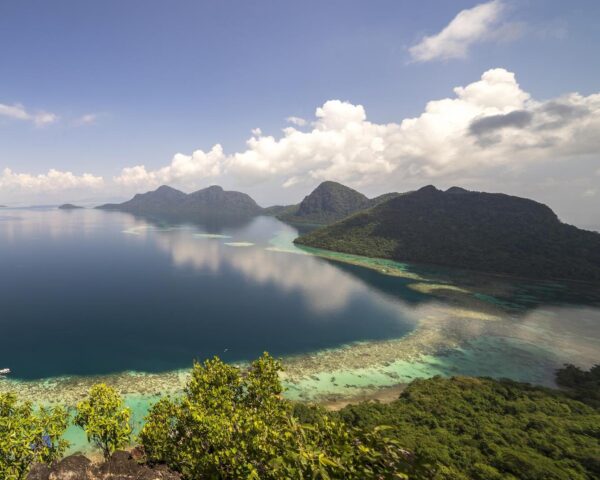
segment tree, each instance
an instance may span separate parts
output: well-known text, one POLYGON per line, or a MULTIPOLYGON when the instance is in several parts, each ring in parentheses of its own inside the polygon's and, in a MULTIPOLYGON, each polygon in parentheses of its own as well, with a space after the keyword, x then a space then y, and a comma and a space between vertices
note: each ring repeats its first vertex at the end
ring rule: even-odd
POLYGON ((91 389, 87 399, 77 404, 77 413, 74 419, 74 424, 84 429, 89 441, 102 450, 104 456, 107 460, 116 449, 124 447, 129 444, 132 431, 130 422, 131 412, 129 408, 125 408, 121 397, 115 389, 104 384, 96 384, 91 389))
POLYGON ((282 365, 266 353, 252 363, 247 371, 224 363, 216 357, 201 364, 195 362, 190 380, 181 399, 161 399, 150 411, 140 435, 140 440, 150 461, 167 463, 171 468, 182 473, 185 478, 262 479, 341 478, 349 479, 378 478, 408 478, 403 474, 410 469, 409 455, 393 440, 388 440, 383 430, 359 432, 344 426, 319 410, 311 417, 317 421, 312 425, 303 425, 293 416, 291 403, 281 398, 283 390, 278 375, 282 365))
POLYGON ((40 408, 35 410, 31 402, 19 402, 16 395, 9 393, 0 393, 0 478, 7 480, 18 480, 25 479, 33 462, 41 462, 49 464, 59 459, 69 445, 67 441, 61 438, 68 425, 68 412, 63 408, 40 408))

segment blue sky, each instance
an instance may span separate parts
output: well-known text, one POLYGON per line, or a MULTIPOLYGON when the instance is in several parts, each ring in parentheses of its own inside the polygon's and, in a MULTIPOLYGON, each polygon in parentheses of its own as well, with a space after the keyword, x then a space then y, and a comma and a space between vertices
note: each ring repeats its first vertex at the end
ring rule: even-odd
MULTIPOLYGON (((457 1, 252 1, 87 1, 0 1, 0 176, 7 167, 12 175, 0 177, 0 203, 44 202, 128 197, 133 191, 150 189, 163 179, 188 191, 215 183, 251 192, 262 203, 295 201, 327 176, 374 194, 386 189, 405 190, 424 183, 447 184, 459 181, 472 188, 500 190, 536 197, 579 223, 600 221, 596 210, 585 216, 577 213, 600 195, 595 167, 600 168, 593 142, 573 157, 573 145, 561 145, 546 164, 542 152, 517 163, 528 167, 516 175, 514 166, 487 161, 484 169, 473 153, 474 170, 452 159, 457 168, 430 168, 426 157, 415 163, 413 152, 393 153, 395 133, 373 132, 388 153, 381 166, 389 183, 370 172, 368 156, 351 157, 363 144, 354 138, 338 146, 349 159, 336 160, 327 140, 306 137, 275 158, 260 145, 253 150, 245 142, 251 137, 273 137, 277 146, 290 115, 307 120, 298 129, 308 133, 317 120, 316 109, 335 99, 365 109, 367 122, 383 126, 423 115, 427 102, 457 98, 452 88, 477 83, 486 71, 500 68, 514 74, 519 88, 530 96, 526 107, 518 103, 478 109, 476 118, 536 107, 533 102, 554 101, 573 91, 586 98, 586 108, 595 113, 596 100, 587 98, 600 90, 600 63, 598 59, 600 2, 501 1, 489 2, 457 1), (216 160, 151 175, 172 164, 175 153, 209 152, 216 143, 222 145, 223 155, 216 160), (468 14, 430 48, 414 49, 427 37, 437 36, 463 12, 468 14), (51 170, 73 173, 73 180, 28 181, 51 170), (145 173, 124 180, 122 169, 144 165, 145 173), (103 179, 100 185, 78 181, 84 173, 103 179), (302 140, 310 143, 311 159, 302 157, 302 140), (575 187, 582 194, 576 198, 565 198, 575 187), (322 155, 324 164, 311 164, 313 157, 322 155), (228 157, 254 150, 240 160, 228 157), (470 33, 472 28, 487 22, 482 31, 470 33)), ((590 137, 590 121, 572 127, 590 137)), ((420 156, 435 155, 416 146, 420 156)), ((496 154, 511 152, 505 144, 496 154)), ((516 146, 516 137, 502 139, 516 146)))

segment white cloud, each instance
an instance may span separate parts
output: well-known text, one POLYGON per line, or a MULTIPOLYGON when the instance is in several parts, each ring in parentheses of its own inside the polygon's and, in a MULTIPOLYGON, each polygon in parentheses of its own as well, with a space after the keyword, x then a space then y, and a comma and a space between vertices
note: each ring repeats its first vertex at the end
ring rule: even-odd
POLYGON ((67 190, 92 188, 96 189, 102 187, 104 183, 102 177, 96 176, 86 173, 79 176, 67 171, 60 171, 55 169, 51 169, 45 174, 34 175, 26 173, 20 173, 14 172, 9 168, 5 168, 0 176, 0 191, 4 193, 7 192, 32 192, 36 194, 43 193, 48 193, 67 190))
POLYGON ((26 110, 24 106, 20 104, 9 105, 0 103, 0 116, 3 116, 18 120, 29 121, 33 123, 37 126, 45 126, 56 122, 59 118, 58 116, 52 113, 43 111, 32 113, 26 110))
POLYGON ((168 166, 151 171, 142 165, 124 169, 115 180, 119 184, 140 189, 166 183, 197 188, 203 184, 222 182, 244 186, 266 182, 281 187, 302 186, 311 187, 319 181, 330 179, 343 182, 358 188, 385 184, 401 189, 403 185, 436 181, 441 183, 468 178, 473 181, 505 172, 511 172, 539 162, 565 160, 579 156, 596 155, 600 148, 600 94, 585 96, 575 93, 545 101, 536 101, 519 86, 513 73, 501 68, 485 71, 479 80, 465 86, 455 88, 453 96, 429 102, 420 116, 404 119, 397 123, 380 124, 369 121, 364 106, 332 99, 316 109, 311 131, 301 131, 293 127, 285 127, 280 138, 255 132, 247 141, 245 150, 227 155, 218 143, 208 153, 198 149, 191 155, 177 154, 168 166))
POLYGON ((300 117, 295 116, 291 116, 286 119, 287 122, 300 127, 306 126, 308 122, 304 119, 300 117))
POLYGON ((169 165, 154 171, 148 171, 144 165, 139 165, 132 167, 124 168, 119 176, 114 178, 115 182, 122 186, 133 188, 150 188, 165 184, 174 184, 193 187, 203 179, 216 177, 223 173, 226 166, 226 159, 221 145, 217 144, 208 152, 197 150, 190 155, 177 153, 169 165))
POLYGON ((92 125, 96 123, 98 119, 98 114, 89 113, 83 115, 76 119, 75 118, 74 125, 77 126, 81 126, 92 125))
POLYGON ((420 62, 461 58, 466 57, 470 47, 477 42, 493 40, 504 40, 514 38, 519 32, 519 25, 512 23, 501 23, 507 7, 499 0, 493 1, 481 4, 469 9, 462 10, 445 28, 435 35, 426 36, 418 43, 409 48, 409 52, 413 60, 420 62))
POLYGON ((16 119, 23 120, 29 120, 29 115, 23 106, 19 104, 9 105, 4 104, 0 104, 0 115, 5 116, 16 119))

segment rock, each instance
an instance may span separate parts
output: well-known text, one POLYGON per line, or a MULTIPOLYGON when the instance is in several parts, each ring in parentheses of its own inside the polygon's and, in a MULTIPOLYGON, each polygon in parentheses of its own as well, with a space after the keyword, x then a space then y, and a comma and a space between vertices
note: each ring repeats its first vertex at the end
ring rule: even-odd
POLYGON ((49 467, 45 464, 37 463, 39 464, 34 464, 29 473, 27 479, 30 480, 49 480, 49 476, 51 471, 49 467))
POLYGON ((145 459, 145 453, 143 448, 139 446, 135 446, 131 451, 130 454, 133 460, 137 461, 135 462, 142 463, 145 459))
POLYGON ((59 462, 49 467, 42 464, 34 464, 27 478, 29 480, 181 480, 181 475, 171 471, 164 465, 153 467, 138 462, 135 458, 143 458, 143 452, 139 449, 135 449, 132 453, 124 451, 116 451, 109 460, 99 464, 94 464, 85 456, 77 454, 66 457, 59 462))
POLYGON ((73 455, 64 458, 59 462, 51 467, 48 479, 51 480, 86 480, 90 478, 89 474, 91 469, 92 463, 88 458, 82 455, 73 455))
POLYGON ((138 463, 129 452, 123 451, 118 451, 113 454, 109 460, 100 465, 95 469, 93 479, 96 480, 180 480, 181 477, 177 474, 168 470, 166 467, 156 468, 151 468, 146 465, 138 463))

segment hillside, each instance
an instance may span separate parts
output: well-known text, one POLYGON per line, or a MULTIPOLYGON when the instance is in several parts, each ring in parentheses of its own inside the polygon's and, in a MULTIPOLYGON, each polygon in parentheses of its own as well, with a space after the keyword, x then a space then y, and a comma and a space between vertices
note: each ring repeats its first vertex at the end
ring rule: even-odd
POLYGON ((188 194, 167 186, 161 186, 157 190, 141 194, 137 194, 130 200, 120 204, 106 204, 96 208, 107 210, 116 210, 145 215, 166 214, 171 215, 192 216, 196 215, 201 216, 248 216, 260 214, 262 210, 251 197, 244 193, 223 190, 221 186, 213 186, 188 194))
POLYGON ((464 480, 477 479, 569 480, 599 478, 600 466, 597 460, 598 443, 596 429, 600 424, 599 410, 570 399, 563 392, 541 388, 508 380, 495 380, 487 378, 457 377, 449 378, 415 379, 396 401, 386 404, 367 402, 346 407, 338 413, 346 425, 367 430, 382 425, 388 426, 388 434, 399 441, 408 451, 416 451, 423 463, 433 465, 434 474, 425 478, 464 480))
POLYGON ((284 207, 283 211, 276 214, 279 219, 292 223, 320 224, 324 225, 333 223, 361 210, 367 209, 399 194, 391 193, 382 195, 373 199, 369 199, 365 195, 339 183, 330 181, 322 183, 297 206, 284 207))
POLYGON ((263 209, 263 215, 270 216, 283 217, 287 215, 293 215, 296 213, 299 206, 297 203, 293 205, 274 205, 263 209))
POLYGON ((295 242, 302 245, 355 254, 410 262, 441 265, 494 273, 547 279, 558 278, 600 282, 600 234, 579 229, 561 222, 549 207, 531 200, 502 194, 471 192, 454 186, 445 192, 428 185, 417 191, 393 198, 365 212, 361 212, 333 225, 319 229, 298 238, 295 242))

